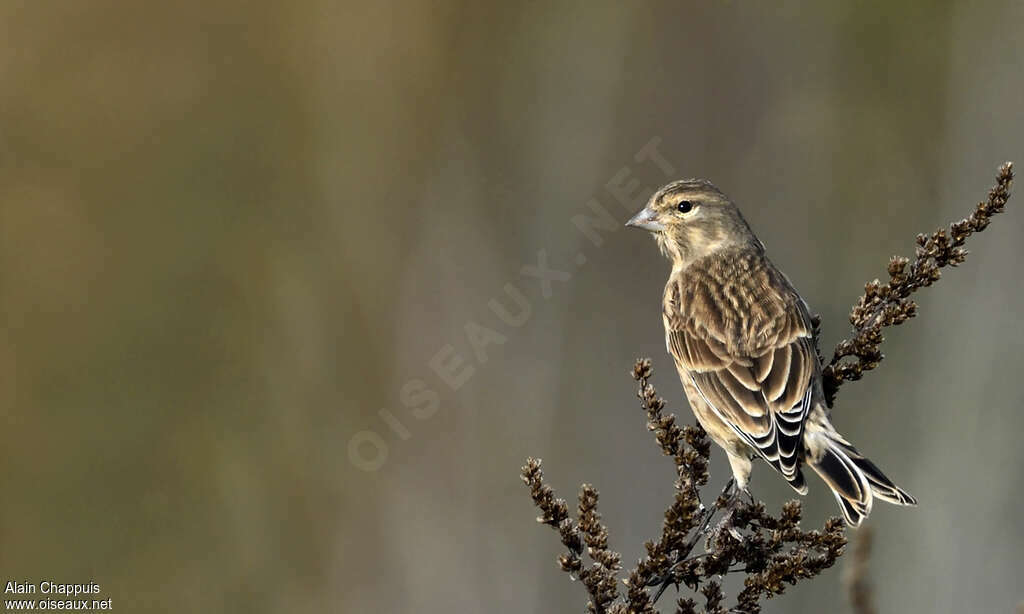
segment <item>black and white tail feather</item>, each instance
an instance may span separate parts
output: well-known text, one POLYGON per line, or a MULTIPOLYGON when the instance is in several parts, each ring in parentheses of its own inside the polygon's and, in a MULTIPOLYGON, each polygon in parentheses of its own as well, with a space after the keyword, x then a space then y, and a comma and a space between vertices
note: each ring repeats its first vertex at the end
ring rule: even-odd
POLYGON ((862 455, 835 431, 818 433, 810 436, 819 438, 820 454, 818 458, 808 456, 807 463, 831 489, 849 525, 857 527, 870 512, 875 498, 899 505, 917 505, 916 499, 891 481, 878 467, 862 455))

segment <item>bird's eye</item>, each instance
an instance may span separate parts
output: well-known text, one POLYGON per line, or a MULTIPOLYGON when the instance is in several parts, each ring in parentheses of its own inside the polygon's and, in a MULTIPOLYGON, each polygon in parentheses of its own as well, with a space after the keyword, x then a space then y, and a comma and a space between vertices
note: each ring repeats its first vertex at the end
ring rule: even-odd
POLYGON ((679 212, 683 213, 687 213, 691 211, 694 206, 692 202, 687 200, 684 200, 677 203, 677 208, 679 212))

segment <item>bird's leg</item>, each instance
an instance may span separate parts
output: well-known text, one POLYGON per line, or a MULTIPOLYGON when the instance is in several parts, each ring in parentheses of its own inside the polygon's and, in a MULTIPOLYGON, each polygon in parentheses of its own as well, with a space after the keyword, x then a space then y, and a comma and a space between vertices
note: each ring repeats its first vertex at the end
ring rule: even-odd
POLYGON ((753 497, 747 488, 752 467, 750 453, 746 450, 726 450, 733 476, 731 483, 734 487, 730 492, 724 508, 724 515, 709 537, 709 543, 718 537, 722 529, 728 529, 731 535, 738 540, 742 542, 742 535, 732 524, 734 513, 741 504, 744 494, 753 502, 753 497))
POLYGON ((728 508, 732 509, 737 503, 741 494, 745 494, 752 499, 747 486, 749 482, 752 466, 750 454, 747 450, 734 450, 732 451, 727 451, 727 455, 733 475, 732 483, 735 485, 735 489, 731 492, 728 508))
MULTIPOLYGON (((719 497, 727 497, 730 503, 735 496, 737 491, 737 483, 735 477, 730 477, 722 491, 719 497)), ((716 498, 716 506, 718 501, 716 498)))
POLYGON ((727 501, 723 509, 724 513, 722 517, 714 528, 710 530, 705 546, 710 549, 710 545, 716 541, 722 530, 728 530, 731 536, 738 541, 743 541, 743 536, 738 529, 734 527, 732 523, 735 510, 742 504, 744 494, 751 502, 755 501, 746 484, 740 487, 735 478, 730 481, 730 487, 727 501))

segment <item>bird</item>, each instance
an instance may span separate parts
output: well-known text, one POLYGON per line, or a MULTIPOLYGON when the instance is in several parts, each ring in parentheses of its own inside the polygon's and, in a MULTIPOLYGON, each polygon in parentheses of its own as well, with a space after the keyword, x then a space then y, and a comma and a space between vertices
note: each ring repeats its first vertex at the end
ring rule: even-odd
POLYGON ((801 495, 808 492, 802 469, 806 464, 829 486, 848 525, 856 528, 870 512, 875 498, 898 505, 917 505, 916 499, 897 485, 834 428, 823 392, 821 363, 816 347, 809 307, 786 276, 767 258, 765 246, 756 236, 735 203, 707 179, 685 179, 669 183, 652 194, 645 206, 625 224, 651 232, 662 254, 671 262, 671 271, 663 293, 662 312, 667 352, 672 356, 692 411, 712 440, 726 452, 737 491, 748 493, 753 459, 762 458, 801 495))

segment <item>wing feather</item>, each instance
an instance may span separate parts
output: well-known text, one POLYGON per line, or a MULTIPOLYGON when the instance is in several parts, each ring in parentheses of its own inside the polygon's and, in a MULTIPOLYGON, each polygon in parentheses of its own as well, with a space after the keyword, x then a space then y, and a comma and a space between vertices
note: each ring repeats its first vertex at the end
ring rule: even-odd
POLYGON ((772 367, 763 381, 763 390, 767 398, 774 402, 778 400, 785 390, 791 363, 792 353, 792 347, 788 344, 781 347, 772 349, 774 358, 772 367))

